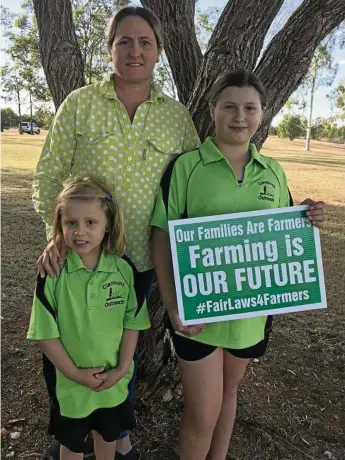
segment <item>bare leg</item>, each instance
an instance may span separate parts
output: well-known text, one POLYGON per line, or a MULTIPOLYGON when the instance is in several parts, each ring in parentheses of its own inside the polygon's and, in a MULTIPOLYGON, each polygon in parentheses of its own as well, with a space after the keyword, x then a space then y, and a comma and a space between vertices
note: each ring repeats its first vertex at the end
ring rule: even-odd
POLYGON ((224 350, 224 368, 223 373, 224 377, 223 388, 223 398, 221 410, 213 435, 209 456, 209 460, 225 460, 226 458, 232 433, 236 415, 237 403, 237 397, 238 385, 244 375, 249 359, 243 359, 235 357, 228 352, 224 350))
POLYGON ((210 446, 213 432, 215 426, 221 409, 223 386, 223 350, 219 348, 203 359, 196 361, 186 361, 179 359, 179 364, 184 396, 184 412, 180 430, 180 460, 205 460, 210 446))
POLYGON ((83 460, 83 453, 76 453, 71 451, 66 447, 62 445, 60 445, 60 460, 83 460))
POLYGON ((116 447, 116 441, 110 442, 108 442, 104 441, 104 440, 100 434, 93 430, 92 429, 92 433, 94 441, 94 446, 95 456, 97 460, 114 460, 116 447))

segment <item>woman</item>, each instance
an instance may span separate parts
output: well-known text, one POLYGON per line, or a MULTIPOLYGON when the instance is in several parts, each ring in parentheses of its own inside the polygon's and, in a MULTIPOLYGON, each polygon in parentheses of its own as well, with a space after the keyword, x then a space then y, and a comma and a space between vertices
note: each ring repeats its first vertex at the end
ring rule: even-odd
MULTIPOLYGON (((59 274, 63 248, 55 246, 52 240, 52 203, 61 190, 63 181, 69 176, 95 175, 102 177, 108 188, 119 200, 123 210, 128 241, 126 254, 137 270, 137 296, 142 299, 148 295, 153 278, 153 273, 149 247, 149 222, 163 171, 174 155, 195 148, 200 142, 189 113, 183 105, 162 93, 152 80, 153 69, 162 51, 163 42, 159 19, 149 10, 138 7, 128 7, 119 11, 111 22, 107 40, 108 51, 113 63, 114 72, 101 82, 76 90, 69 95, 60 107, 48 135, 35 173, 33 201, 36 210, 42 217, 46 225, 48 245, 38 262, 41 276, 59 274)), ((137 458, 131 446, 128 436, 124 433, 124 438, 117 443, 117 459, 131 460, 137 458)))
MULTIPOLYGON (((180 433, 180 460, 204 460, 208 454, 210 460, 225 460, 235 419, 238 385, 244 374, 250 359, 262 356, 266 351, 273 318, 260 317, 192 326, 182 326, 178 315, 167 221, 188 217, 199 217, 290 206, 290 197, 285 174, 278 162, 271 158, 261 156, 250 142, 262 121, 265 102, 265 91, 260 81, 254 74, 244 71, 223 74, 211 90, 210 103, 211 116, 215 125, 215 138, 207 138, 200 148, 177 157, 169 166, 162 179, 160 192, 151 223, 154 227, 153 236, 153 258, 163 302, 167 309, 173 329, 179 333, 173 333, 173 340, 179 364, 184 396, 184 412, 180 433), (261 200, 262 183, 269 183, 272 189, 271 200, 261 200)), ((305 204, 311 205, 306 214, 312 223, 320 227, 323 222, 323 203, 306 200, 305 204)))

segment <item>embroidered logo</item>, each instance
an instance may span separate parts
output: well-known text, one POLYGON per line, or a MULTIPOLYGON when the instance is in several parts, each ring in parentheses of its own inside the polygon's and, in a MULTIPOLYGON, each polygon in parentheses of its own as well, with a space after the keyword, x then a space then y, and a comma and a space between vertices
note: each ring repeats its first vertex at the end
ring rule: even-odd
POLYGON ((112 289, 114 288, 110 287, 106 301, 104 306, 107 308, 112 307, 116 305, 120 305, 124 303, 123 295, 120 294, 114 290, 112 289))
POLYGON ((258 184, 260 186, 261 190, 258 196, 259 201, 260 200, 265 200, 273 202, 274 200, 274 192, 275 186, 276 185, 271 182, 267 181, 259 181, 258 184))

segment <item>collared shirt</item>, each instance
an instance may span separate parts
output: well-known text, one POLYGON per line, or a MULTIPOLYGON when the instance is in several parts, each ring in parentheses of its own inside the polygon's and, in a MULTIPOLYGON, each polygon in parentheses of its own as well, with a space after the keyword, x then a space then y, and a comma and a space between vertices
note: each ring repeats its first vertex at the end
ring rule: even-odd
MULTIPOLYGON (((151 222, 151 225, 158 227, 168 232, 168 221, 177 219, 208 216, 267 209, 289 206, 290 202, 289 192, 285 173, 277 161, 271 158, 260 155, 253 144, 250 144, 251 159, 245 168, 243 179, 240 185, 233 169, 228 161, 218 149, 211 138, 207 138, 199 149, 183 154, 170 164, 161 181, 161 187, 151 222)), ((266 317, 253 318, 206 324, 203 332, 194 337, 193 340, 221 347, 239 349, 246 348, 256 344, 264 338, 264 328, 266 321, 266 317)))
MULTIPOLYGON (((47 277, 38 279, 27 338, 31 340, 38 340, 59 338, 71 359, 78 368, 103 367, 107 370, 117 367, 122 336, 124 328, 137 330, 146 329, 150 326, 146 303, 138 306, 134 286, 133 270, 126 261, 113 255, 102 253, 97 268, 93 271, 86 268, 78 254, 72 251, 68 256, 58 277, 53 278, 47 277)), ((110 389, 100 392, 96 392, 69 379, 56 369, 56 394, 62 416, 77 418, 85 417, 98 408, 110 408, 122 403, 128 396, 128 385, 133 373, 133 362, 126 376, 110 389)))
POLYGON ((76 90, 69 95, 60 107, 47 137, 34 175, 33 194, 34 207, 45 221, 48 239, 52 238, 52 203, 61 190, 63 181, 70 176, 97 176, 103 179, 110 191, 120 202, 124 215, 128 242, 126 253, 140 272, 152 268, 149 246, 149 222, 163 172, 174 155, 193 149, 199 144, 198 136, 191 118, 186 108, 180 103, 165 95, 155 85, 151 86, 150 99, 139 106, 131 122, 126 109, 117 97, 114 89, 113 76, 109 75, 101 82, 76 90))

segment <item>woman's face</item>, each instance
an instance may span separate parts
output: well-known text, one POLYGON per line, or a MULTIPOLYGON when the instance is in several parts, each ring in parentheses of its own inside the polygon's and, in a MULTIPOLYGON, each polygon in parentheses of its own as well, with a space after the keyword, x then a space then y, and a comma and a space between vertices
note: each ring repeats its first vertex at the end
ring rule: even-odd
POLYGON ((263 111, 261 106, 260 95, 254 87, 249 86, 241 87, 232 86, 224 89, 219 97, 215 107, 211 107, 211 115, 215 122, 216 134, 216 138, 226 144, 239 145, 248 143, 258 129, 263 117, 263 111))
POLYGON ((128 16, 122 20, 118 27, 115 37, 111 52, 111 56, 113 63, 115 74, 122 79, 132 83, 139 83, 151 79, 156 60, 160 55, 162 50, 158 48, 156 39, 153 30, 147 22, 139 16, 128 16))

